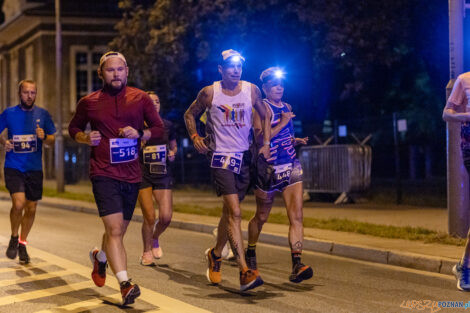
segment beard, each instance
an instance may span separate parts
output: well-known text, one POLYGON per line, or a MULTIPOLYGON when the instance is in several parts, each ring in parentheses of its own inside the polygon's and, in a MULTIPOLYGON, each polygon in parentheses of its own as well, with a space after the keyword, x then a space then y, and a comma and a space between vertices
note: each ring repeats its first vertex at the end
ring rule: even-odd
POLYGON ((20 102, 21 107, 25 109, 30 109, 34 106, 35 100, 29 101, 31 102, 24 102, 22 99, 20 102))
POLYGON ((125 80, 114 80, 109 83, 105 84, 105 88, 111 92, 113 93, 117 93, 121 91, 126 85, 127 81, 125 80))

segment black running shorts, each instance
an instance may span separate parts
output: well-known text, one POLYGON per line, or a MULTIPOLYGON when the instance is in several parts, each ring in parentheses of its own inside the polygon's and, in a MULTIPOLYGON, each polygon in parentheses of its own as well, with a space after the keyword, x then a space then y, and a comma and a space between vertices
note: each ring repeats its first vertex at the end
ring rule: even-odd
POLYGON ((240 202, 244 199, 245 195, 250 184, 250 171, 251 155, 250 151, 245 151, 241 168, 239 175, 227 169, 215 168, 211 168, 211 173, 214 183, 217 196, 232 194, 237 194, 240 202))
POLYGON ((132 218, 138 195, 140 183, 130 183, 103 176, 95 176, 91 177, 93 192, 100 216, 101 217, 116 213, 123 213, 123 220, 131 220, 132 218))
POLYGON ((26 200, 33 201, 37 201, 42 199, 43 187, 43 171, 32 171, 22 172, 18 170, 11 168, 4 168, 4 173, 5 183, 6 187, 11 194, 20 192, 25 193, 26 200))
MULTIPOLYGON (((147 188, 152 187, 152 190, 159 189, 172 189, 174 184, 174 181, 170 171, 165 175, 153 174, 149 173, 143 166, 142 169, 143 176, 142 177, 142 181, 140 184, 140 189, 144 189, 147 188)), ((166 168, 169 169, 169 167, 166 168)))

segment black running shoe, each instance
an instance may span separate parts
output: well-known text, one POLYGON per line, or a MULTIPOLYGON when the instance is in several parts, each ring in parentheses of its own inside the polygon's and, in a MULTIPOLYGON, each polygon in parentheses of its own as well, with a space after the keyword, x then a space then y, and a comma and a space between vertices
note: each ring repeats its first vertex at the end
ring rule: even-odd
POLYGON ((6 256, 11 259, 15 259, 17 255, 18 251, 18 244, 19 236, 13 237, 12 235, 6 252, 6 256))
POLYGON ((18 248, 18 252, 20 264, 27 264, 30 262, 30 258, 28 254, 26 249, 26 245, 19 243, 18 248))
POLYGON ((290 281, 295 283, 299 283, 304 280, 309 279, 313 276, 313 271, 311 267, 303 264, 299 263, 293 267, 293 270, 289 278, 290 281))

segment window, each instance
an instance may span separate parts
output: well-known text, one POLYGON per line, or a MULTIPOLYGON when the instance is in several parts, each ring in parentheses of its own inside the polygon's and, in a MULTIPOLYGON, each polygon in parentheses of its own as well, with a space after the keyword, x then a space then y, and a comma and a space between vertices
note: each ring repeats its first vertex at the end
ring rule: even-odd
POLYGON ((80 98, 88 94, 101 88, 102 84, 101 79, 98 77, 97 70, 101 56, 107 50, 106 46, 95 47, 91 49, 85 46, 71 46, 71 73, 70 71, 71 78, 71 88, 70 109, 71 113, 75 111, 76 105, 80 98))

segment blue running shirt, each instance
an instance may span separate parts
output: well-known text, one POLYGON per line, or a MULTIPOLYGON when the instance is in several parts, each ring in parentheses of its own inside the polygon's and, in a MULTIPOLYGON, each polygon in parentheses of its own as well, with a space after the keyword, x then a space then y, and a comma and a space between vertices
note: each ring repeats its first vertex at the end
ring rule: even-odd
MULTIPOLYGON (((294 143, 294 132, 293 123, 291 119, 288 124, 275 136, 271 140, 270 144, 271 148, 271 158, 269 161, 270 164, 277 165, 282 164, 291 163, 296 156, 296 154, 293 143, 294 143)), ((280 122, 281 118, 281 114, 284 112, 290 112, 290 111, 286 104, 282 101, 282 106, 278 106, 272 103, 267 99, 263 99, 264 102, 271 110, 272 115, 271 120, 271 127, 275 127, 280 122)))
MULTIPOLYGON (((50 115, 47 110, 40 108, 35 105, 31 110, 23 110, 19 105, 5 109, 0 115, 0 133, 6 128, 8 131, 8 139, 11 141, 14 135, 36 135, 36 131, 37 125, 44 130, 46 136, 54 134, 56 129, 50 115)), ((17 153, 12 150, 6 153, 4 168, 12 168, 22 172, 33 171, 42 171, 42 141, 37 137, 37 145, 35 152, 23 153, 17 153)))

